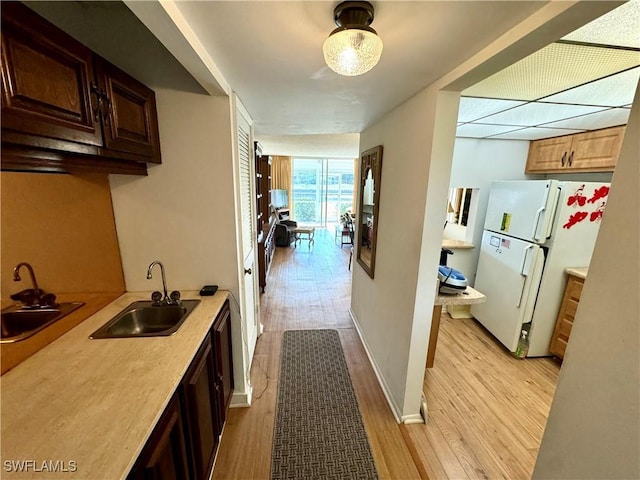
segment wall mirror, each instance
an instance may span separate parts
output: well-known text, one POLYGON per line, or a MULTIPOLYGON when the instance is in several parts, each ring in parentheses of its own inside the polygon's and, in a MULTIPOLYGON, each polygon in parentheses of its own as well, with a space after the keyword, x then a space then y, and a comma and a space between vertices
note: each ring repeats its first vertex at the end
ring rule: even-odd
POLYGON ((447 210, 447 222, 453 224, 464 226, 468 225, 471 204, 473 193, 473 189, 469 188, 451 188, 449 191, 447 210))
MULTIPOLYGON (((479 189, 466 187, 450 188, 447 203, 447 210, 445 226, 442 239, 455 240, 472 243, 478 220, 479 198, 479 189)), ((483 218, 479 220, 482 222, 483 218)))
POLYGON ((360 160, 360 183, 357 213, 358 218, 357 241, 357 261, 372 279, 374 276, 379 212, 382 153, 382 146, 377 146, 362 153, 360 160))

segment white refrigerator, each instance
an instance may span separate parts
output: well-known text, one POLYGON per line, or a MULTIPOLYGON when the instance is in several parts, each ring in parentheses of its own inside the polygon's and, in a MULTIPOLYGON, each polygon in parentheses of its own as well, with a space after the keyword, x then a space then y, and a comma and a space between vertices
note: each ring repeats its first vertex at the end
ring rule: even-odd
POLYGON ((524 324, 529 331, 529 356, 549 356, 549 346, 563 294, 566 278, 564 271, 566 267, 585 267, 589 265, 609 190, 609 183, 583 182, 560 182, 556 180, 494 182, 490 193, 476 278, 474 287, 486 296, 486 303, 472 305, 471 313, 482 324, 511 352, 515 351, 524 324))

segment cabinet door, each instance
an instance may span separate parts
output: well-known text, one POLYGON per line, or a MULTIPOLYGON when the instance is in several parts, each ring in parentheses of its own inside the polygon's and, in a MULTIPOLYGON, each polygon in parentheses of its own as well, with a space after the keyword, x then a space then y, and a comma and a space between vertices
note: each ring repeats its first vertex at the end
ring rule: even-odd
POLYGON ((212 350, 211 338, 208 334, 183 380, 183 387, 185 414, 194 470, 192 478, 199 480, 207 480, 212 469, 219 438, 220 424, 218 419, 217 394, 214 385, 215 374, 212 350))
POLYGON ((128 477, 131 480, 181 480, 189 478, 188 459, 185 446, 185 439, 178 397, 174 397, 167 408, 153 432, 142 453, 128 477))
POLYGON ((611 128, 588 132, 574 135, 571 152, 568 161, 568 167, 573 171, 614 171, 624 137, 625 127, 611 128))
POLYGON ((216 374, 216 382, 218 389, 219 402, 218 400, 220 425, 221 430, 226 418, 226 411, 230 402, 234 387, 233 376, 230 312, 228 300, 227 300, 214 324, 213 330, 214 336, 214 342, 216 374))
POLYGON ((104 132, 104 147, 109 150, 147 157, 146 161, 160 164, 160 150, 155 95, 153 91, 135 79, 102 58, 96 57, 96 67, 100 92, 100 109, 104 132))
POLYGON ((529 148, 529 152, 525 172, 528 173, 539 173, 564 170, 568 162, 572 140, 571 135, 532 141, 529 148))
POLYGON ((90 145, 94 152, 96 146, 102 145, 102 133, 100 123, 95 118, 92 106, 92 86, 95 82, 93 70, 93 55, 91 51, 26 7, 16 2, 3 2, 2 9, 2 118, 3 140, 25 145, 55 149, 65 149, 79 153, 88 153, 81 144, 90 145), (63 142, 76 142, 70 145, 60 146, 63 142))
POLYGON ((566 351, 579 301, 581 294, 584 281, 576 277, 570 276, 567 283, 563 299, 553 334, 549 349, 552 354, 562 359, 566 351))

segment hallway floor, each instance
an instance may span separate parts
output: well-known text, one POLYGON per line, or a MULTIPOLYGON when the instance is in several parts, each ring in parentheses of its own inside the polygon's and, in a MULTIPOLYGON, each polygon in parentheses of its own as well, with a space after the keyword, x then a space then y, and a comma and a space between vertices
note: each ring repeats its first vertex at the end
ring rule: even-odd
MULTIPOLYGON (((280 344, 283 331, 290 329, 332 328, 338 330, 380 479, 443 478, 530 478, 535 458, 557 380, 558 366, 550 359, 515 360, 509 356, 489 334, 473 320, 454 320, 443 314, 435 367, 426 372, 424 392, 428 399, 430 420, 427 425, 397 425, 349 315, 350 296, 349 247, 335 242, 333 229, 325 230, 317 229, 313 247, 304 241, 295 248, 277 248, 267 279, 266 291, 261 296, 261 316, 265 331, 258 340, 251 370, 253 401, 251 408, 231 408, 218 453, 213 479, 268 479, 270 475, 270 459, 278 376, 280 344)), ((351 268, 360 268, 355 259, 351 268)))

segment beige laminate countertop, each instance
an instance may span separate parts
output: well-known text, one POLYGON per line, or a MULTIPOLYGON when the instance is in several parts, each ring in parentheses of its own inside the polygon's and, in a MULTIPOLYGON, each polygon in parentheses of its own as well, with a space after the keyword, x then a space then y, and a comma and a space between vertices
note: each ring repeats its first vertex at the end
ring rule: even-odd
POLYGON ((486 296, 468 285, 464 293, 452 295, 438 293, 434 301, 434 305, 465 305, 478 303, 482 303, 486 301, 486 296))
POLYGON ((565 270, 566 273, 582 279, 585 280, 588 272, 588 267, 567 267, 565 270))
POLYGON ((474 245, 465 241, 449 239, 442 239, 442 248, 457 249, 473 249, 474 245))
POLYGON ((88 336, 135 300, 150 298, 150 293, 126 293, 0 378, 1 400, 2 478, 67 478, 96 480, 125 478, 169 401, 228 296, 227 292, 219 290, 213 297, 200 297, 197 292, 183 292, 183 298, 201 298, 201 302, 174 335, 166 337, 127 338, 89 340, 88 336), (43 473, 32 468, 27 472, 7 472, 7 461, 34 460, 39 467, 45 461, 62 462, 68 467, 74 461, 78 471, 67 473, 43 473))

